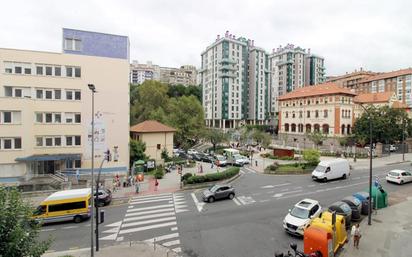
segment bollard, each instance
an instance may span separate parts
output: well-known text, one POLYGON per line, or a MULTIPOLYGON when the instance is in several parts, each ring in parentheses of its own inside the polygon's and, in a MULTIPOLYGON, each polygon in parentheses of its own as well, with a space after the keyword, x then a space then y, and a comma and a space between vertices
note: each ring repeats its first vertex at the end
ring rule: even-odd
POLYGON ((100 210, 100 224, 103 223, 104 223, 105 215, 105 211, 104 210, 100 210))

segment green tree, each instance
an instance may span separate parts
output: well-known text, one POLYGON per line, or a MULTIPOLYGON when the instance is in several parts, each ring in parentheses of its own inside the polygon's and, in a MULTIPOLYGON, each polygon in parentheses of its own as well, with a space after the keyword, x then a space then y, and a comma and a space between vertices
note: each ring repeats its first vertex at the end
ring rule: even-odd
POLYGON ((132 89, 137 91, 134 101, 132 102, 130 114, 131 116, 131 125, 142 122, 146 120, 150 119, 150 115, 154 112, 159 112, 159 108, 163 110, 167 110, 168 106, 169 98, 167 94, 168 90, 167 86, 157 81, 153 80, 145 80, 141 85, 137 86, 137 89, 132 89))
POLYGON ((317 147, 323 143, 323 142, 327 137, 327 135, 322 133, 318 131, 313 131, 315 132, 306 133, 306 135, 316 146, 317 147))
POLYGON ((169 125, 178 130, 174 135, 176 144, 180 146, 186 147, 195 143, 199 140, 201 136, 204 129, 204 114, 202 106, 195 96, 183 96, 179 98, 174 98, 170 99, 170 101, 167 120, 169 125))
POLYGON ((261 145, 265 148, 266 148, 270 145, 271 141, 271 139, 270 135, 265 132, 264 132, 261 130, 256 128, 252 130, 251 136, 252 138, 256 143, 261 145))
POLYGON ((19 192, 15 188, 11 189, 7 189, 3 187, 0 187, 0 256, 15 257, 39 257, 43 255, 50 246, 52 240, 43 241, 39 241, 38 237, 40 230, 40 225, 32 219, 33 209, 29 204, 23 201, 19 192))
POLYGON ((145 154, 146 146, 144 142, 132 139, 130 139, 130 166, 132 166, 135 161, 142 160, 147 160, 148 158, 145 154))
POLYGON ((228 135, 222 131, 218 129, 217 129, 209 128, 211 129, 206 129, 204 133, 204 138, 208 141, 213 145, 213 151, 216 152, 216 145, 228 141, 228 135))
POLYGON ((308 165, 313 166, 317 166, 320 161, 320 154, 318 150, 314 149, 305 149, 303 152, 303 158, 306 162, 308 165))
POLYGON ((161 157, 166 163, 169 159, 169 157, 168 152, 166 148, 164 148, 161 153, 161 157))

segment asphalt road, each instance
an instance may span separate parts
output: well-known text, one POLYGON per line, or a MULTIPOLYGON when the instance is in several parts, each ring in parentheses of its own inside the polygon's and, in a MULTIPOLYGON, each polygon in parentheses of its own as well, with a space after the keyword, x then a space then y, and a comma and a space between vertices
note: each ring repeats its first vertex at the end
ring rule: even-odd
MULTIPOLYGON (((129 203, 122 205, 105 207, 106 219, 100 230, 101 246, 115 244, 122 241, 154 241, 178 252, 182 252, 183 256, 215 257, 246 256, 264 257, 273 256, 275 251, 287 251, 290 242, 296 242, 302 249, 302 239, 291 236, 283 231, 282 225, 283 219, 289 210, 295 203, 304 198, 310 198, 318 200, 324 209, 330 204, 358 191, 365 191, 368 187, 369 170, 359 170, 355 168, 349 179, 332 181, 325 183, 314 182, 309 175, 288 175, 278 176, 257 174, 247 168, 242 169, 242 176, 231 184, 236 188, 236 197, 232 200, 217 201, 211 204, 202 202, 200 196, 201 190, 132 198, 129 203)), ((86 221, 79 224, 67 223, 44 226, 40 238, 54 237, 51 250, 65 250, 77 248, 84 248, 90 246, 90 222, 86 221)), ((384 188, 390 193, 404 187, 411 187, 412 183, 400 186, 386 183, 384 177, 389 169, 400 168, 410 168, 410 163, 387 166, 373 169, 374 174, 379 176, 384 188)))

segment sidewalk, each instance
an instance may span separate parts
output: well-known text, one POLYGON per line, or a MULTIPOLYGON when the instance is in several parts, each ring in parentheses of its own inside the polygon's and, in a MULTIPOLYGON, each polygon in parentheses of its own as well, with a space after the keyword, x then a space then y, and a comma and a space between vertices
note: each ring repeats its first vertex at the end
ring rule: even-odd
MULTIPOLYGON (((171 250, 167 248, 160 245, 153 246, 153 244, 146 243, 142 242, 132 242, 130 243, 124 243, 112 246, 101 248, 99 252, 95 252, 95 257, 137 257, 135 256, 144 257, 178 257, 179 255, 171 250)), ((90 257, 90 248, 84 248, 82 249, 72 250, 57 252, 46 253, 41 257, 60 257, 64 256, 83 257, 90 257)))
POLYGON ((379 209, 376 214, 372 214, 372 225, 369 226, 367 217, 361 222, 360 227, 362 236, 360 240, 359 249, 354 248, 352 240, 349 242, 338 256, 343 257, 403 257, 412 256, 412 244, 410 243, 412 239, 412 197, 407 195, 412 195, 412 187, 402 189, 389 198, 390 206, 387 208, 379 209), (399 199, 400 196, 404 199, 399 199))

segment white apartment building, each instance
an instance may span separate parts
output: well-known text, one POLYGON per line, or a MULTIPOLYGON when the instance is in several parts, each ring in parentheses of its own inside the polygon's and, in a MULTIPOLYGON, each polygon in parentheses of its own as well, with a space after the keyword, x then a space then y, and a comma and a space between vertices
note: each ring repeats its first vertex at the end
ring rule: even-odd
POLYGON ((154 65, 151 61, 149 61, 145 64, 141 64, 134 60, 130 66, 130 82, 134 84, 141 84, 146 80, 160 80, 160 68, 158 65, 154 65))
POLYGON ((268 105, 267 100, 269 97, 267 67, 268 66, 267 55, 263 49, 254 46, 254 41, 241 37, 236 37, 227 31, 223 37, 218 36, 215 42, 207 47, 205 51, 201 53, 201 84, 203 88, 203 106, 205 113, 205 117, 206 125, 210 127, 227 128, 234 128, 246 123, 251 124, 267 124, 268 105))
POLYGON ((46 52, 0 48, 0 184, 18 184, 27 183, 32 177, 45 176, 59 172, 67 172, 66 174, 87 174, 91 169, 91 93, 87 84, 94 84, 96 88, 95 99, 95 167, 99 167, 104 151, 110 150, 113 156, 113 161, 104 165, 102 173, 127 173, 129 164, 129 88, 128 84, 129 64, 129 42, 127 37, 79 30, 63 29, 63 53, 46 52))
POLYGON ((177 85, 179 84, 187 86, 191 85, 192 86, 198 85, 197 82, 197 71, 195 66, 191 65, 184 65, 179 68, 165 67, 160 67, 160 76, 159 80, 163 83, 171 85, 177 85))

